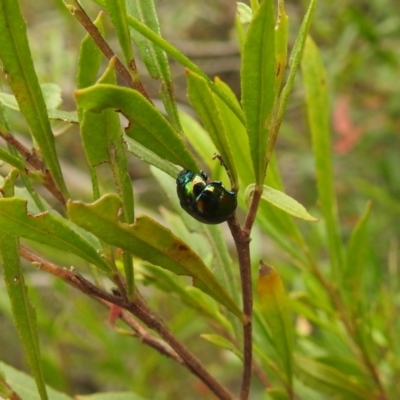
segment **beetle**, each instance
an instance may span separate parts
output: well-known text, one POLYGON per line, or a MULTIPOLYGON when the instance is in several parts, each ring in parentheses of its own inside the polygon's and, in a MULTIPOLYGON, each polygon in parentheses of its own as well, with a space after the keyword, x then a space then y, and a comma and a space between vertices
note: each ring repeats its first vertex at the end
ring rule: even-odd
POLYGON ((189 170, 184 169, 178 175, 176 180, 177 188, 177 194, 182 208, 195 219, 206 224, 218 224, 223 222, 233 215, 237 207, 237 196, 235 191, 225 189, 221 181, 213 181, 208 183, 208 176, 202 171, 195 173, 189 170))

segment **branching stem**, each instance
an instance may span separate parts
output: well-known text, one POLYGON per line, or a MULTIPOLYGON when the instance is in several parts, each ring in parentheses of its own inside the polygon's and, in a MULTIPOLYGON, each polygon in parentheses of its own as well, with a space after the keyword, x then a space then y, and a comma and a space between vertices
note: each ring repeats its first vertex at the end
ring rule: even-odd
MULTIPOLYGON (((221 400, 232 400, 233 398, 226 388, 222 385, 211 375, 208 372, 201 363, 172 333, 160 317, 154 312, 150 308, 136 289, 134 300, 130 301, 120 296, 113 295, 98 287, 73 270, 61 268, 47 261, 21 246, 20 251, 21 256, 30 261, 38 268, 64 280, 65 282, 98 301, 106 302, 118 306, 132 314, 146 325, 150 329, 155 330, 174 352, 169 352, 169 356, 177 361, 183 359, 181 365, 183 365, 196 376, 221 400)), ((166 346, 160 352, 159 344, 152 341, 152 347, 165 356, 166 346)))

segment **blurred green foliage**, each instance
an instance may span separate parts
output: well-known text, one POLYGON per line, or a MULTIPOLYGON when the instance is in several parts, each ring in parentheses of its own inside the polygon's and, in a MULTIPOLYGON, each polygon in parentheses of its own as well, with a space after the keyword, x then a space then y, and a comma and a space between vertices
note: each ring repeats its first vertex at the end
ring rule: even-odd
MULTIPOLYGON (((295 352, 309 357, 295 359, 309 371, 300 373, 295 383, 299 398, 315 400, 335 398, 346 399, 360 398, 350 391, 346 393, 346 377, 357 383, 360 392, 374 390, 360 358, 349 356, 351 345, 360 341, 370 355, 375 368, 380 374, 389 399, 396 399, 400 394, 397 378, 400 370, 399 311, 400 165, 400 81, 397 74, 400 69, 400 4, 395 0, 350 1, 342 0, 334 2, 320 0, 313 20, 311 34, 319 49, 326 69, 331 115, 333 168, 341 237, 344 243, 352 243, 354 228, 363 214, 368 200, 372 200, 368 224, 363 235, 363 268, 359 302, 345 305, 359 317, 359 328, 367 337, 349 337, 327 291, 309 270, 296 268, 299 263, 286 253, 258 225, 252 236, 254 276, 260 259, 274 266, 282 278, 294 312, 293 319, 296 335, 295 352)), ((158 400, 200 398, 212 398, 207 389, 185 370, 128 336, 121 335, 109 325, 103 308, 63 283, 24 265, 31 300, 36 310, 46 382, 56 389, 71 394, 107 391, 131 391, 144 397, 158 400)), ((187 46, 190 57, 211 76, 218 75, 233 88, 238 88, 238 49, 227 55, 216 56, 214 50, 235 43, 233 21, 236 5, 231 1, 160 1, 156 2, 162 32, 170 42, 187 46)), ((65 8, 61 0, 31 2, 24 0, 20 2, 27 22, 29 42, 39 82, 55 82, 62 88, 63 110, 75 110, 73 97, 79 44, 85 33, 65 8)), ((304 85, 298 75, 276 146, 276 155, 286 192, 304 204, 312 215, 321 215, 318 203, 314 162, 306 113, 304 85)), ((172 331, 201 358, 214 376, 236 392, 242 363, 227 350, 215 357, 217 347, 199 338, 199 334, 210 331, 210 325, 191 308, 183 307, 179 297, 170 295, 152 285, 152 275, 139 274, 147 299, 168 323, 172 331)), ((72 197, 91 201, 91 182, 77 127, 65 130, 64 123, 53 122, 62 167, 72 197)), ((145 163, 130 157, 128 168, 133 181, 136 209, 167 220, 170 204, 145 163)), ((21 369, 27 369, 12 323, 10 307, 5 290, 0 283, 0 360, 21 369)), ((298 226, 323 273, 327 272, 329 263, 323 225, 300 222, 298 226)), ((289 47, 291 49, 309 2, 286 1, 290 24, 289 47)), ((264 357, 260 357, 273 387, 281 385, 281 376, 274 370, 276 357, 265 335, 257 342, 266 345, 264 357)), ((62 266, 79 265, 79 260, 30 243, 38 252, 45 251, 48 258, 62 266)), ((182 68, 172 64, 178 101, 187 103, 183 87, 182 68)), ((29 130, 18 112, 8 112, 10 123, 14 130, 26 136, 29 130)), ((113 179, 110 173, 101 167, 98 171, 103 191, 112 191, 113 179)), ((104 19, 107 39, 119 56, 118 45, 109 20, 104 19)), ((151 95, 157 97, 158 89, 146 74, 143 65, 138 65, 151 95)), ((264 390, 262 384, 254 377, 252 391, 253 399, 262 398, 264 390)), ((89 0, 82 2, 92 18, 96 17, 98 6, 89 0)), ((265 333, 256 321, 256 337, 265 333)), ((0 173, 6 176, 7 166, 0 165, 0 173)), ((204 257, 212 257, 203 247, 204 257)))

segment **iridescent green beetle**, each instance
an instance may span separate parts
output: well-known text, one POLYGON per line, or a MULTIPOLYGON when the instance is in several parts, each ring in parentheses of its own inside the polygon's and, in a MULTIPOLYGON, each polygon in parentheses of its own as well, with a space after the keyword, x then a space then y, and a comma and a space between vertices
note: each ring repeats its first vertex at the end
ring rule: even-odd
POLYGON ((194 218, 202 223, 211 224, 218 224, 227 220, 235 211, 237 207, 237 197, 235 192, 226 190, 220 181, 214 181, 207 184, 207 175, 202 171, 197 174, 189 170, 182 170, 178 175, 176 180, 177 186, 177 193, 180 200, 181 207, 194 218))

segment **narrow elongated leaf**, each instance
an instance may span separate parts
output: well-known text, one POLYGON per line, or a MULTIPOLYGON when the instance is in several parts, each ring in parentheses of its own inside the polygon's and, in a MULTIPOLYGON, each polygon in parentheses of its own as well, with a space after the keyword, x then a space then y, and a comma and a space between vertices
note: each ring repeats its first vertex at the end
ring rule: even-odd
POLYGON ((243 50, 243 55, 241 73, 242 101, 243 108, 245 115, 254 170, 257 185, 261 185, 264 179, 267 144, 267 139, 269 131, 269 125, 272 115, 275 97, 275 77, 276 73, 275 58, 274 21, 274 13, 273 6, 271 1, 263 1, 254 16, 250 24, 247 34, 243 50))
POLYGON ((226 338, 216 334, 201 334, 200 336, 204 339, 210 342, 223 349, 229 350, 230 351, 237 355, 239 359, 243 359, 243 355, 233 343, 226 339, 226 338))
POLYGON ((176 179, 177 176, 180 170, 180 168, 170 162, 163 159, 150 150, 126 135, 124 135, 124 141, 126 142, 128 151, 133 154, 140 159, 146 162, 147 164, 152 165, 176 179))
POLYGON ((129 65, 134 58, 131 43, 128 24, 126 18, 127 13, 126 8, 126 0, 105 0, 106 7, 109 13, 115 29, 118 39, 121 48, 126 62, 129 65))
POLYGON ((41 399, 48 399, 44 382, 40 356, 40 352, 36 321, 36 315, 27 295, 27 291, 22 273, 18 248, 19 246, 18 239, 7 231, 0 229, 0 257, 2 265, 3 274, 12 308, 14 322, 25 352, 26 356, 37 386, 41 399))
POLYGON ((96 202, 91 204, 86 204, 79 202, 69 202, 67 206, 68 213, 72 221, 93 233, 104 241, 129 251, 142 259, 167 269, 179 275, 187 275, 193 277, 193 284, 208 294, 231 311, 241 319, 243 318, 242 313, 236 304, 200 259, 184 242, 173 235, 171 231, 146 216, 137 217, 135 224, 124 224, 119 222, 117 217, 121 204, 121 200, 117 195, 110 194, 104 196, 96 202))
MULTIPOLYGON (((27 360, 35 380, 38 391, 42 400, 48 400, 43 374, 40 357, 40 351, 35 312, 29 300, 20 261, 19 250, 19 241, 18 237, 3 229, 4 227, 0 222, 0 259, 2 266, 3 275, 11 305, 14 322, 19 336, 22 343, 27 360)), ((12 170, 5 180, 2 188, 2 193, 6 196, 13 196, 15 181, 18 175, 18 171, 12 170)), ((7 200, 7 198, 3 198, 2 200, 7 200)))
MULTIPOLYGON (((240 303, 240 286, 238 276, 238 269, 235 263, 233 263, 229 253, 227 243, 220 226, 216 225, 204 225, 204 232, 210 242, 212 249, 212 254, 214 255, 213 270, 215 275, 223 285, 235 301, 236 303, 240 303)), ((238 339, 241 337, 242 329, 236 318, 235 320, 232 315, 227 315, 234 328, 236 338, 238 339)))
MULTIPOLYGON (((151 41, 147 39, 132 28, 131 33, 133 39, 139 50, 142 59, 152 77, 161 81, 161 96, 163 103, 172 125, 178 133, 182 131, 181 125, 174 93, 174 89, 167 56, 165 52, 151 41)), ((159 35, 161 34, 155 7, 153 0, 134 0, 127 2, 127 7, 128 13, 143 23, 154 32, 159 35)))
MULTIPOLYGON (((304 220, 311 221, 318 221, 318 219, 310 215, 302 205, 292 198, 284 193, 268 186, 264 185, 263 190, 262 199, 291 215, 304 220)), ((249 204, 255 189, 255 185, 254 184, 247 186, 245 193, 246 202, 249 204)))
POLYGON ((12 166, 19 169, 20 170, 24 170, 25 166, 22 160, 13 155, 1 147, 0 148, 0 160, 2 160, 6 162, 12 166))
POLYGON ((170 44, 170 43, 144 24, 131 16, 128 16, 128 22, 131 27, 162 49, 168 54, 175 59, 182 65, 206 79, 209 84, 209 86, 231 109, 244 124, 245 118, 241 108, 237 107, 228 97, 215 86, 204 71, 203 71, 196 65, 186 57, 177 49, 170 44))
MULTIPOLYGON (((220 116, 225 129, 226 135, 231 151, 234 156, 234 160, 239 178, 242 186, 246 187, 250 184, 254 182, 254 173, 253 166, 250 155, 250 151, 248 138, 245 126, 242 123, 227 105, 217 96, 215 96, 215 101, 220 112, 220 116)), ((218 78, 215 78, 215 85, 240 108, 240 105, 236 97, 231 88, 218 78)))
POLYGON ((215 145, 218 152, 222 157, 227 168, 231 176, 232 182, 232 190, 238 191, 239 186, 234 158, 232 153, 224 126, 221 119, 219 110, 213 94, 209 88, 205 79, 191 71, 187 70, 188 92, 188 97, 192 105, 201 119, 215 145))
MULTIPOLYGON (((283 88, 278 103, 276 121, 277 125, 280 126, 288 101, 298 70, 302 56, 304 46, 311 24, 318 0, 310 0, 308 8, 301 25, 300 30, 296 38, 292 51, 290 55, 289 64, 290 69, 286 84, 283 88)), ((281 35, 278 32, 277 35, 281 35)))
POLYGON ((86 89, 78 90, 75 94, 79 106, 86 109, 99 112, 107 108, 113 108, 118 110, 131 122, 126 134, 162 158, 188 169, 195 171, 199 170, 197 164, 192 155, 188 150, 180 137, 173 129, 169 123, 158 110, 153 107, 143 96, 136 91, 129 89, 106 84, 99 84, 86 89))
POLYGON ((343 276, 343 281, 344 287, 348 290, 348 294, 352 300, 351 303, 357 303, 361 296, 360 290, 363 280, 364 272, 366 263, 365 256, 367 248, 368 238, 368 224, 371 208, 371 203, 368 202, 362 216, 353 230, 348 244, 346 261, 343 276))
POLYGON ((278 10, 277 23, 275 29, 275 44, 276 66, 276 95, 278 95, 282 81, 285 71, 287 54, 288 38, 288 32, 289 28, 288 19, 284 6, 284 1, 280 0, 278 3, 278 10))
POLYGON ((85 239, 77 233, 67 224, 71 224, 63 219, 47 212, 35 215, 27 213, 27 202, 22 199, 14 197, 0 199, 0 225, 2 229, 10 234, 33 240, 77 255, 107 272, 109 271, 109 266, 98 253, 96 249, 85 239))
POLYGON ((186 138, 187 138, 190 144, 194 149, 197 154, 199 154, 200 158, 204 164, 208 167, 212 172, 216 164, 214 160, 212 160, 213 150, 215 148, 213 142, 207 132, 204 128, 196 119, 189 115, 181 111, 180 114, 180 118, 186 138))
MULTIPOLYGON (((61 120, 65 122, 74 123, 78 123, 78 118, 75 112, 71 112, 59 110, 51 108, 47 109, 48 118, 50 119, 61 120)), ((20 112, 20 109, 15 96, 5 93, 0 93, 0 102, 6 107, 20 112)), ((55 103, 56 99, 49 99, 49 102, 55 103)), ((44 85, 43 83, 42 88, 42 90, 44 85)), ((55 104, 50 104, 53 105, 55 104)))
POLYGON ((272 340, 281 363, 285 371, 287 381, 290 387, 292 383, 293 365, 293 331, 290 310, 289 301, 280 277, 276 271, 262 263, 261 265, 257 285, 257 292, 260 300, 261 310, 270 330, 272 340))
POLYGON ((340 269, 343 268, 342 247, 341 239, 339 233, 339 228, 335 193, 334 188, 331 153, 330 130, 330 118, 328 94, 325 70, 318 50, 311 38, 307 38, 305 45, 301 64, 302 72, 306 93, 306 100, 308 120, 311 132, 313 151, 315 158, 317 182, 318 196, 326 226, 328 241, 330 258, 332 263, 333 273, 336 278, 340 278, 340 269))
MULTIPOLYGON (((0 372, 3 372, 7 383, 20 397, 23 400, 40 400, 39 392, 38 394, 35 387, 35 383, 32 377, 0 361, 0 372)), ((49 396, 50 400, 72 400, 72 398, 49 387, 47 389, 49 396)))
MULTIPOLYGON (((98 47, 94 42, 91 36, 87 34, 82 41, 80 48, 78 64, 77 81, 77 88, 84 88, 92 85, 96 82, 97 76, 101 63, 103 55, 101 51, 98 47)), ((103 24, 104 14, 100 13, 94 22, 94 24, 102 35, 104 35, 104 28, 103 24)))
POLYGON ((166 270, 156 266, 145 263, 142 272, 145 276, 146 282, 150 282, 168 294, 174 294, 178 296, 182 302, 192 308, 205 317, 214 321, 219 325, 225 328, 228 333, 232 334, 232 328, 226 318, 222 315, 217 306, 217 303, 201 291, 191 286, 188 286, 178 279, 176 279, 176 275, 166 270))
POLYGON ((297 355, 295 357, 296 364, 299 371, 299 376, 302 381, 308 385, 335 395, 347 400, 369 400, 376 399, 375 394, 358 383, 353 377, 343 373, 335 368, 303 356, 297 355))
POLYGON ((76 396, 76 400, 147 400, 143 398, 143 397, 131 392, 108 392, 104 393, 99 393, 88 395, 80 395, 76 396))
POLYGON ((29 126, 30 130, 57 185, 65 198, 69 197, 63 178, 56 151, 54 138, 48 118, 46 107, 43 96, 34 67, 27 38, 26 25, 21 12, 18 1, 10 0, 0 0, 0 34, 2 43, 0 47, 0 58, 3 64, 3 68, 6 73, 7 81, 15 95, 21 112, 24 116, 29 126))
POLYGON ((275 400, 288 400, 290 399, 289 394, 282 389, 278 388, 270 388, 272 389, 267 389, 267 392, 270 399, 275 400))

